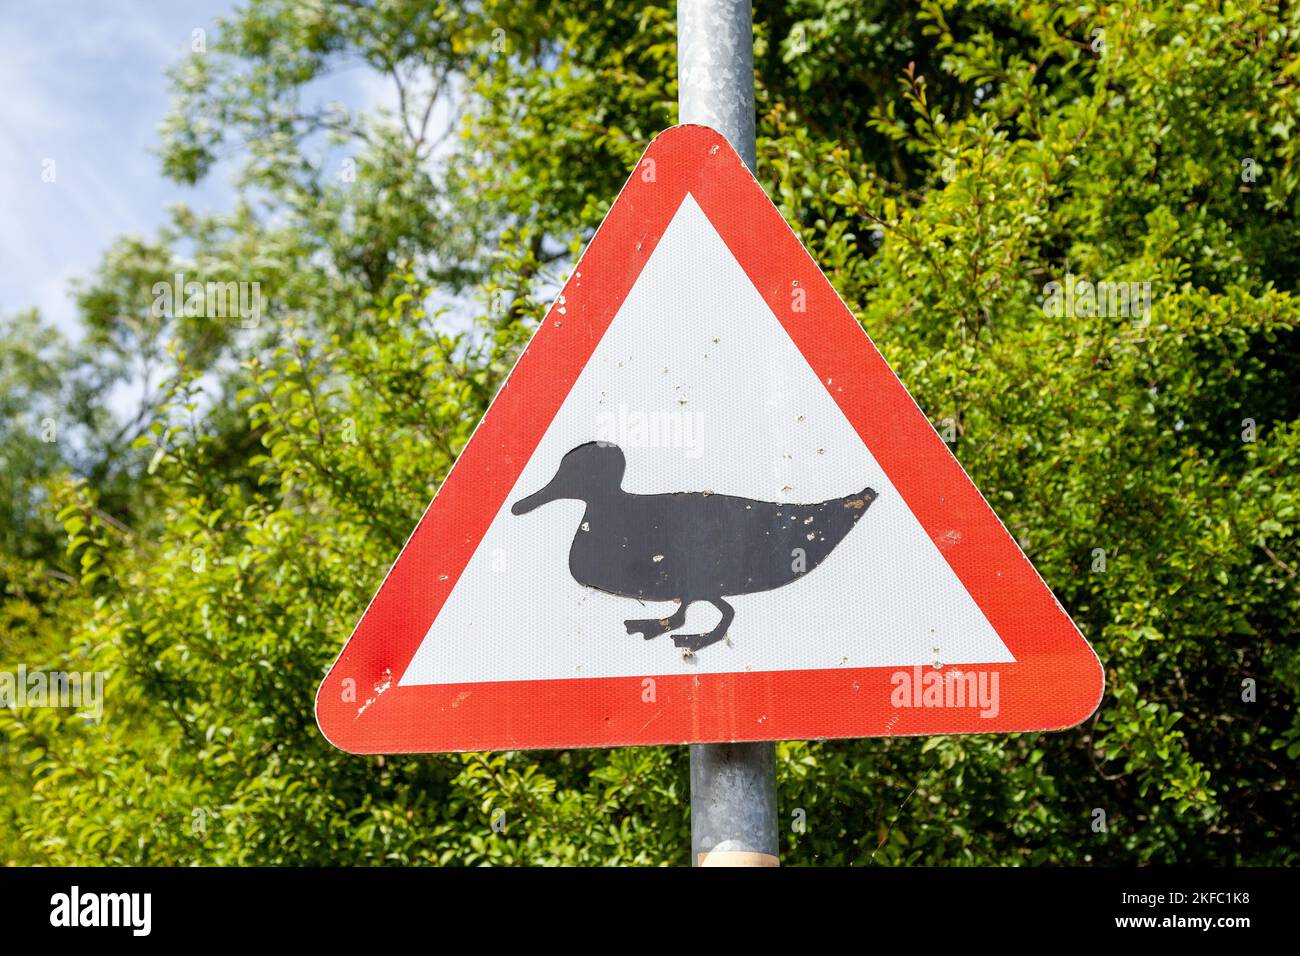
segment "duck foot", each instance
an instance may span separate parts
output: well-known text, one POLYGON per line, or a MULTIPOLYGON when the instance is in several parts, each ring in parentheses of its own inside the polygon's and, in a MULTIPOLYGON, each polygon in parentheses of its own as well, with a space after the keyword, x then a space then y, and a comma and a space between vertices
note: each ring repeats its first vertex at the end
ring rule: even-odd
POLYGON ((721 598, 708 599, 723 615, 718 624, 707 634, 679 634, 673 636, 673 642, 675 646, 686 649, 692 653, 723 640, 735 614, 734 608, 721 598))
POLYGON ((681 627, 685 622, 686 610, 690 602, 682 602, 671 616, 659 619, 634 619, 625 621, 625 626, 628 634, 641 633, 646 641, 681 627))
POLYGON ((679 634, 673 636, 673 642, 676 647, 681 648, 693 653, 724 639, 725 634, 719 635, 712 632, 706 634, 679 634))

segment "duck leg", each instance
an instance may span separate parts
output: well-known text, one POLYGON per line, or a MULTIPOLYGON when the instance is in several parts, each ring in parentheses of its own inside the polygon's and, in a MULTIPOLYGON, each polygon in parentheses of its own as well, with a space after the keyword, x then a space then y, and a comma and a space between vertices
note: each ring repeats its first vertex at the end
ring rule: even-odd
POLYGON ((723 640, 735 614, 734 608, 720 597, 707 599, 712 604, 722 613, 722 619, 708 634, 678 634, 673 637, 673 641, 676 646, 694 652, 723 640))
POLYGON ((683 626, 685 622, 686 611, 691 601, 681 601, 676 611, 669 617, 657 619, 636 619, 624 621, 626 629, 628 634, 641 633, 644 639, 649 640, 683 626))

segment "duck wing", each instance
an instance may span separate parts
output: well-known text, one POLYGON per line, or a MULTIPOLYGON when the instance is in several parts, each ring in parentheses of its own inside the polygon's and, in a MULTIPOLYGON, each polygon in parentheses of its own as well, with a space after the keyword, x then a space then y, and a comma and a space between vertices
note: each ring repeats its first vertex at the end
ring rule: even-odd
POLYGON ((696 493, 622 496, 608 508, 589 509, 571 553, 571 571, 577 580, 605 591, 650 600, 702 599, 764 591, 789 583, 816 567, 855 525, 877 495, 869 488, 853 496, 810 504, 774 503, 731 496, 696 493))

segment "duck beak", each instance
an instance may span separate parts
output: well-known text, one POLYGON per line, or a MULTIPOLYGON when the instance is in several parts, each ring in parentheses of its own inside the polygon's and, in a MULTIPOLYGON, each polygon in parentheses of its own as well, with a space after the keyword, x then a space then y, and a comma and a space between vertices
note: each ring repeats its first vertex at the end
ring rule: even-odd
POLYGON ((515 502, 511 508, 511 513, 516 516, 528 513, 540 506, 563 497, 563 495, 554 489, 555 482, 553 481, 538 491, 515 502))

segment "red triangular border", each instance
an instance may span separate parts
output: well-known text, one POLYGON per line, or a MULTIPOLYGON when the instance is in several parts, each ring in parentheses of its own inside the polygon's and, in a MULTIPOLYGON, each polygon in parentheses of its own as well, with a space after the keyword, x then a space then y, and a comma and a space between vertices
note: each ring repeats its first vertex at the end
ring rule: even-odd
POLYGON ((565 313, 558 323, 554 307, 543 321, 410 538, 317 693, 316 712, 320 729, 335 746, 356 753, 430 752, 1049 730, 1075 726, 1095 711, 1104 679, 1097 657, 724 136, 704 126, 677 126, 652 141, 563 289, 565 313), (978 667, 999 677, 1000 710, 990 718, 968 708, 893 707, 891 678, 906 667, 655 676, 654 703, 643 700, 643 677, 399 686, 399 680, 478 545, 688 192, 696 201, 1017 661, 978 667), (791 290, 795 282, 806 290, 806 312, 793 312, 791 290))

